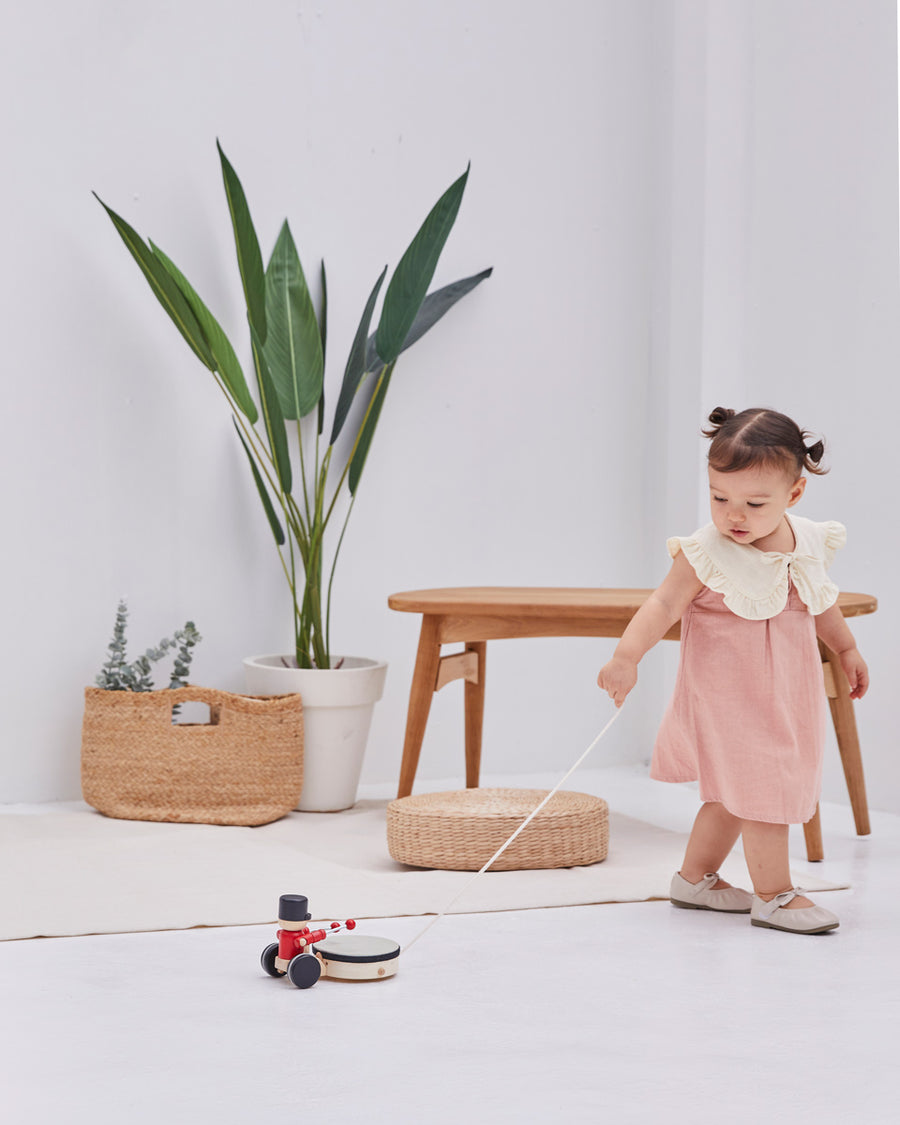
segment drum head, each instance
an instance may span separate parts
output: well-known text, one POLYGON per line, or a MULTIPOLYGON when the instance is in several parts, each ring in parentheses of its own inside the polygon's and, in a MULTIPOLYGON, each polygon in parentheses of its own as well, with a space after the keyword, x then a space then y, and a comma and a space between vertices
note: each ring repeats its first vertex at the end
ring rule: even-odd
POLYGON ((368 935, 348 934, 338 934, 315 943, 314 949, 328 961, 356 964, 365 964, 388 961, 398 957, 400 952, 400 945, 392 939, 368 935))

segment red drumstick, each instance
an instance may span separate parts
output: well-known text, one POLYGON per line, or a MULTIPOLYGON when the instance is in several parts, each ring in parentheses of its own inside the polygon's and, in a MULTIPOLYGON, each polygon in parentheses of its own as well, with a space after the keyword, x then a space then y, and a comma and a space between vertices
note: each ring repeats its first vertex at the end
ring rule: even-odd
POLYGON ((304 935, 308 943, 312 944, 321 941, 343 930, 352 930, 356 928, 356 923, 354 919, 349 919, 342 923, 336 921, 331 923, 328 930, 320 929, 314 930, 304 935))

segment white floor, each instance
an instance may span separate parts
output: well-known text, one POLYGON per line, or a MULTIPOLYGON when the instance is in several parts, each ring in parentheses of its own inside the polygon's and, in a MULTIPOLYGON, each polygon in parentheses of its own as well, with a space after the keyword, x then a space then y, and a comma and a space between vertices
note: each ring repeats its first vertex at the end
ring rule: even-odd
MULTIPOLYGON (((843 922, 833 934, 802 938, 751 927, 747 918, 678 910, 659 902, 445 917, 402 957, 396 979, 352 984, 324 980, 306 992, 262 974, 257 960, 275 929, 251 927, 0 943, 0 1120, 9 1125, 94 1122, 238 1124, 260 1121, 434 1123, 455 1122, 758 1122, 895 1124, 900 1118, 897 1046, 900 1023, 897 873, 900 856, 900 817, 875 813, 871 838, 857 839, 848 808, 823 807, 826 860, 814 868, 824 879, 850 879, 853 889, 818 896, 843 922)), ((697 800, 688 788, 652 784, 634 771, 610 771, 611 805, 674 829, 688 828, 697 800)), ((361 923, 360 929, 408 942, 427 920, 406 918, 361 923)), ((799 833, 792 854, 803 857, 799 833)))

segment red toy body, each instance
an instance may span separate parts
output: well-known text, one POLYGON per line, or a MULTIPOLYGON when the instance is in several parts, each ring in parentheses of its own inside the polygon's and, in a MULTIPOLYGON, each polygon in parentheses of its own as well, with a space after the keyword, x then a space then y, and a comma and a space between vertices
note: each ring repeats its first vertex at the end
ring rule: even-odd
POLYGON ((355 929, 356 923, 352 918, 343 923, 332 922, 328 930, 322 929, 310 930, 308 926, 300 930, 279 929, 276 935, 278 939, 278 958, 285 961, 289 961, 300 953, 309 952, 309 946, 345 929, 349 931, 355 929))

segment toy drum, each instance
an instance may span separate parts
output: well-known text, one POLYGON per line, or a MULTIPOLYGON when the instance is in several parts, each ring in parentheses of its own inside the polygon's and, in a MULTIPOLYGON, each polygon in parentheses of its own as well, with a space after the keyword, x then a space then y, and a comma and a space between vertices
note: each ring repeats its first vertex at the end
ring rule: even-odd
POLYGON ((323 976, 329 979, 346 980, 376 980, 392 976, 397 972, 400 945, 391 939, 369 935, 349 935, 339 934, 315 943, 314 948, 323 961, 323 976))

